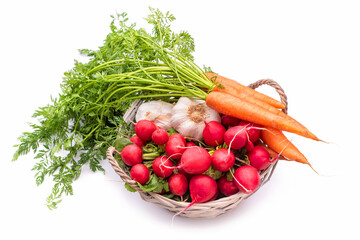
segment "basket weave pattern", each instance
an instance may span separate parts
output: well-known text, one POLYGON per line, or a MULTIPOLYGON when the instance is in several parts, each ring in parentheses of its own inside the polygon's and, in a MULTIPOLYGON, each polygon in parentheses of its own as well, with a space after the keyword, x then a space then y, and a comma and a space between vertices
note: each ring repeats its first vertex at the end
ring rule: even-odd
MULTIPOLYGON (((182 212, 179 216, 195 218, 209 218, 218 216, 227 212, 235 208, 244 200, 249 197, 262 187, 265 183, 269 181, 273 173, 278 161, 275 161, 267 168, 260 172, 260 184, 256 191, 251 194, 247 194, 240 192, 236 194, 205 203, 197 203, 184 212, 182 212)), ((114 170, 120 177, 125 182, 128 184, 138 192, 143 200, 157 205, 173 213, 178 213, 186 207, 188 206, 189 202, 182 202, 167 198, 157 193, 150 192, 146 192, 140 189, 135 181, 131 179, 129 172, 125 172, 122 168, 121 169, 113 155, 115 151, 115 147, 109 147, 106 154, 107 158, 114 170)), ((283 90, 278 83, 270 79, 263 79, 249 85, 249 87, 254 89, 262 85, 268 85, 274 88, 281 98, 281 102, 285 104, 286 107, 283 111, 287 113, 287 98, 283 90)), ((135 101, 124 115, 124 120, 129 123, 135 118, 136 111, 142 102, 140 101, 135 101)))

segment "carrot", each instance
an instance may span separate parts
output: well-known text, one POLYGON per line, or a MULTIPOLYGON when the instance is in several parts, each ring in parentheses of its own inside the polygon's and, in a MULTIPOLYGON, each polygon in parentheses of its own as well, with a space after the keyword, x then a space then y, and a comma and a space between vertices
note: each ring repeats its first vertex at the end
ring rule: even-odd
POLYGON ((262 130, 260 138, 265 144, 276 152, 280 153, 281 151, 281 155, 285 157, 286 159, 290 161, 294 161, 308 165, 316 172, 311 165, 307 159, 296 147, 292 142, 288 140, 286 136, 280 131, 276 129, 272 128, 267 128, 266 130, 262 130))
MULTIPOLYGON (((277 157, 279 153, 278 153, 269 147, 265 145, 262 141, 257 141, 257 144, 256 142, 255 146, 259 146, 264 148, 269 154, 271 158, 273 158, 277 157)), ((280 160, 286 160, 286 158, 281 155, 277 158, 280 160)))
MULTIPOLYGON (((277 108, 275 108, 275 107, 252 96, 247 95, 243 93, 239 93, 238 98, 243 100, 257 105, 265 109, 265 110, 280 116, 284 118, 288 118, 290 121, 294 121, 295 119, 285 113, 277 108)), ((305 126, 298 122, 296 122, 297 125, 302 128, 305 129, 305 126)))
POLYGON ((253 96, 249 95, 242 91, 237 93, 236 97, 234 91, 233 94, 227 92, 223 89, 215 88, 214 91, 226 93, 233 96, 238 98, 257 105, 265 109, 266 110, 281 116, 287 118, 289 116, 282 111, 270 104, 253 96))
MULTIPOLYGON (((292 121, 294 121, 294 119, 285 113, 267 102, 265 102, 251 95, 249 95, 243 91, 239 91, 241 92, 238 92, 237 96, 235 96, 232 94, 228 93, 228 94, 243 100, 257 105, 263 108, 268 111, 278 115, 282 117, 290 119, 292 121)), ((219 89, 221 88, 216 89, 216 88, 213 90, 220 92, 227 93, 226 91, 219 89)), ((304 126, 298 122, 297 121, 297 125, 302 128, 305 129, 305 126, 304 126)), ((235 91, 229 91, 232 92, 235 94, 235 91)))
POLYGON ((243 85, 238 82, 235 81, 217 74, 208 72, 206 74, 211 80, 221 84, 220 85, 223 87, 215 87, 214 91, 223 92, 233 96, 236 97, 245 95, 253 97, 269 104, 275 107, 276 108, 284 109, 286 106, 282 103, 266 95, 256 91, 253 89, 243 85))
POLYGON ((285 118, 276 114, 272 113, 257 105, 249 102, 221 92, 212 91, 207 95, 206 100, 206 104, 211 108, 223 114, 229 115, 240 119, 262 125, 266 127, 270 127, 285 131, 294 133, 304 137, 319 141, 319 139, 306 128, 299 123, 295 120, 289 117, 285 118))

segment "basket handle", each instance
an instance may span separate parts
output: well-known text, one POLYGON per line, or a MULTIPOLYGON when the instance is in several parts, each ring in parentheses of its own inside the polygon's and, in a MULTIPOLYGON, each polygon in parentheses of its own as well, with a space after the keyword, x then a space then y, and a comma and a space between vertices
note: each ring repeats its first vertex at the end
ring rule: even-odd
POLYGON ((262 85, 268 85, 274 88, 279 95, 282 103, 286 106, 285 107, 282 111, 287 114, 288 110, 288 104, 287 97, 282 87, 275 81, 271 79, 261 79, 247 86, 249 87, 253 89, 254 89, 262 85))

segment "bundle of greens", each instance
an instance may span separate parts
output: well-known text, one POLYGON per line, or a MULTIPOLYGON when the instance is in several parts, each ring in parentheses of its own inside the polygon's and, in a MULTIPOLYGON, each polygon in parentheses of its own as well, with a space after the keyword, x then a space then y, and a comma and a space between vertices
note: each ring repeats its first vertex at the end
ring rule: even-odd
POLYGON ((100 163, 104 159, 107 148, 112 144, 118 136, 127 132, 130 128, 123 120, 122 116, 134 99, 146 95, 150 98, 159 98, 168 101, 172 101, 181 95, 201 94, 201 91, 197 91, 197 86, 192 87, 188 84, 179 83, 172 85, 167 82, 175 80, 174 71, 165 66, 164 60, 169 62, 172 58, 164 59, 164 54, 152 46, 161 46, 162 51, 169 51, 175 56, 179 56, 191 62, 193 58, 194 44, 193 38, 185 31, 178 33, 173 32, 170 27, 170 23, 176 19, 169 11, 165 14, 156 9, 150 8, 150 13, 146 19, 149 24, 153 26, 152 32, 148 33, 142 28, 137 29, 135 24, 128 24, 127 13, 113 15, 110 27, 111 32, 107 36, 103 45, 97 50, 81 49, 80 53, 89 57, 89 61, 85 63, 75 62, 74 68, 64 74, 63 81, 61 85, 61 92, 58 97, 51 99, 51 104, 40 108, 32 115, 40 122, 36 124, 30 124, 32 131, 22 133, 12 160, 17 160, 21 155, 25 155, 32 151, 38 161, 33 168, 35 172, 36 184, 41 185, 47 177, 51 177, 54 183, 51 193, 45 202, 50 209, 55 209, 65 195, 73 195, 72 183, 80 176, 83 165, 88 165, 92 171, 105 171, 100 163), (138 86, 134 89, 133 82, 121 81, 131 75, 138 86), (163 90, 171 86, 172 91, 165 94, 163 90), (156 79, 162 79, 155 84, 150 81, 156 79), (141 71, 144 67, 148 71, 141 71), (166 73, 171 73, 167 78, 166 73), (136 95, 132 94, 136 89, 136 95))

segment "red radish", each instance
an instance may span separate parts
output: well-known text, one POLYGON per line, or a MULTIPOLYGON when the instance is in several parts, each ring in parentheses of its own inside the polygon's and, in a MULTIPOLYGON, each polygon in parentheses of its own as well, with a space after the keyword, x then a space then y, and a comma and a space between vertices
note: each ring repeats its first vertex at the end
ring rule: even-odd
POLYGON ((186 142, 186 147, 188 148, 189 147, 193 147, 197 145, 193 142, 186 142))
POLYGON ((129 166, 133 166, 134 165, 142 162, 142 150, 138 145, 133 144, 125 146, 120 154, 124 163, 129 166))
POLYGON ((186 172, 190 174, 200 174, 206 171, 210 167, 211 163, 211 157, 210 155, 204 148, 196 146, 197 147, 192 147, 185 150, 181 157, 180 164, 177 168, 181 168, 186 172))
POLYGON ((252 151, 248 152, 248 154, 247 155, 250 162, 250 165, 256 168, 258 171, 266 169, 273 161, 274 160, 270 160, 270 156, 268 152, 265 148, 259 146, 255 146, 252 151))
POLYGON ((241 120, 237 118, 227 115, 223 114, 221 117, 221 123, 226 127, 230 127, 235 126, 239 124, 241 120))
POLYGON ((187 179, 189 181, 193 175, 188 173, 185 171, 180 167, 179 166, 181 163, 179 160, 176 165, 177 167, 175 168, 179 171, 177 172, 185 176, 187 179))
POLYGON ((215 147, 222 144, 224 141, 224 135, 226 131, 225 127, 220 123, 215 121, 206 122, 205 120, 205 126, 203 130, 203 139, 206 144, 210 146, 215 147))
POLYGON ((170 192, 174 194, 174 195, 181 196, 181 197, 187 192, 188 188, 188 181, 185 175, 179 173, 171 176, 168 181, 169 187, 170 192))
POLYGON ((185 211, 194 204, 197 203, 201 203, 206 202, 212 199, 216 195, 218 191, 217 189, 217 185, 216 181, 212 178, 206 175, 196 175, 191 178, 189 185, 189 188, 190 194, 192 201, 187 207, 173 216, 174 217, 180 214, 185 211))
POLYGON ((154 173, 159 177, 164 178, 168 177, 173 173, 174 165, 170 159, 168 157, 164 156, 160 156, 155 159, 152 166, 154 173))
POLYGON ((131 174, 132 179, 140 183, 140 184, 144 184, 148 181, 150 173, 149 170, 144 164, 138 163, 132 167, 130 171, 130 176, 131 174))
POLYGON ((186 149, 186 141, 184 137, 182 135, 178 133, 175 133, 170 136, 168 141, 167 142, 165 147, 165 151, 166 155, 175 160, 180 159, 183 153, 186 149))
POLYGON ((152 140, 155 144, 159 145, 163 145, 168 141, 169 137, 167 131, 160 127, 156 127, 158 128, 152 133, 152 140))
POLYGON ((140 147, 142 147, 146 145, 144 141, 139 137, 135 134, 134 136, 130 138, 130 141, 134 143, 140 147))
POLYGON ((244 126, 246 129, 247 135, 248 133, 248 138, 252 143, 256 143, 260 136, 261 130, 260 126, 256 124, 245 121, 241 121, 238 125, 239 126, 244 126))
POLYGON ((219 194, 218 188, 215 194, 209 201, 211 201, 216 200, 219 194))
POLYGON ((220 149, 215 150, 211 156, 211 163, 215 170, 217 170, 223 172, 229 171, 233 166, 235 162, 235 156, 231 150, 223 148, 218 148, 220 149))
POLYGON ((239 193, 239 189, 235 184, 233 180, 231 181, 227 180, 226 176, 222 176, 221 178, 217 180, 218 188, 220 192, 221 193, 225 195, 225 196, 229 196, 237 193, 238 191, 239 193))
POLYGON ((224 137, 225 142, 229 148, 234 149, 239 149, 243 148, 246 144, 248 140, 248 139, 245 127, 241 126, 235 126, 230 128, 225 132, 224 137))
POLYGON ((206 175, 196 175, 191 178, 189 185, 189 187, 190 195, 192 200, 191 204, 197 203, 201 203, 206 202, 213 198, 217 192, 217 185, 216 181, 212 178, 206 175))
POLYGON ((233 180, 235 184, 239 189, 240 191, 246 193, 244 194, 249 194, 255 191, 258 187, 260 183, 260 177, 259 173, 256 168, 253 167, 249 165, 245 165, 240 167, 233 173, 234 180, 233 180))
POLYGON ((135 125, 135 132, 137 136, 141 138, 144 142, 151 140, 152 136, 152 134, 156 129, 156 125, 152 122, 148 120, 139 120, 135 125))
POLYGON ((213 198, 215 195, 217 191, 217 186, 216 181, 212 178, 206 175, 195 175, 190 179, 189 188, 191 199, 192 200, 190 204, 191 205, 195 203, 201 203, 206 202, 213 198))
POLYGON ((245 146, 245 149, 248 151, 252 151, 254 148, 254 144, 250 141, 248 140, 245 146))

